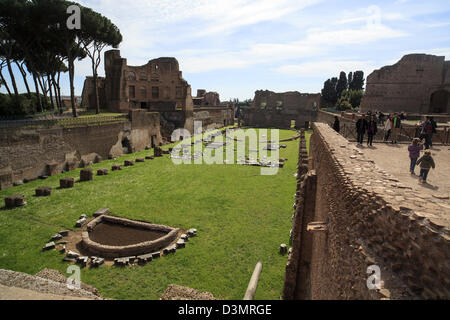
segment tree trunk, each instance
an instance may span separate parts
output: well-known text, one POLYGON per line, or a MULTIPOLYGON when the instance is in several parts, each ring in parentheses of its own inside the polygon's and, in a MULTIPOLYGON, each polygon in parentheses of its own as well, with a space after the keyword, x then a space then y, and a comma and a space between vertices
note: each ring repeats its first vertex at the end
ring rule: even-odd
POLYGON ((31 98, 31 92, 26 78, 27 74, 22 65, 20 64, 17 61, 15 62, 23 78, 24 82, 27 92, 27 97, 30 98, 31 98))
POLYGON ((46 108, 48 104, 48 99, 47 90, 46 88, 44 79, 39 74, 37 78, 38 79, 40 86, 44 96, 45 101, 44 102, 43 107, 46 108))
POLYGON ((4 78, 3 74, 2 73, 0 69, 0 78, 2 82, 2 83, 5 87, 7 91, 9 96, 12 96, 12 94, 8 85, 5 79, 4 78))
POLYGON ((69 69, 70 87, 71 103, 73 116, 76 117, 77 117, 77 112, 75 104, 74 84, 74 58, 69 57, 68 62, 69 60, 69 69))
POLYGON ((39 90, 39 86, 36 75, 37 74, 33 73, 33 77, 35 85, 36 95, 38 103, 38 112, 42 112, 43 110, 42 102, 41 99, 39 90))
POLYGON ((50 101, 53 111, 55 110, 55 106, 53 98, 52 83, 50 75, 47 75, 48 86, 49 90, 50 97, 50 101))
POLYGON ((9 59, 7 58, 6 60, 8 69, 10 76, 14 91, 15 96, 18 98, 18 94, 19 95, 15 79, 14 74, 12 70, 11 64, 9 59))
POLYGON ((55 95, 55 100, 58 111, 60 111, 61 107, 59 102, 60 102, 59 100, 57 86, 56 80, 54 74, 51 75, 52 80, 53 88, 55 95))
POLYGON ((60 76, 61 72, 59 70, 57 78, 57 82, 58 96, 60 108, 60 114, 64 113, 63 112, 63 106, 64 108, 61 97, 60 82, 60 76))
POLYGON ((100 108, 99 97, 97 81, 97 72, 94 60, 93 58, 92 63, 93 74, 94 90, 94 97, 96 110, 96 114, 99 114, 100 112, 100 108))

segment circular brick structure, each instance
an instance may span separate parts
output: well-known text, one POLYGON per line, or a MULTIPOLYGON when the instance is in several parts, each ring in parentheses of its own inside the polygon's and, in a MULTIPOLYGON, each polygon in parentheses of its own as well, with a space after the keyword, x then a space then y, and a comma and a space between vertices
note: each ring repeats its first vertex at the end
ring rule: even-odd
POLYGON ((180 229, 133 220, 105 215, 101 215, 90 222, 87 226, 87 231, 82 232, 82 246, 91 253, 97 256, 108 258, 115 258, 142 255, 159 251, 168 246, 177 239, 180 229))

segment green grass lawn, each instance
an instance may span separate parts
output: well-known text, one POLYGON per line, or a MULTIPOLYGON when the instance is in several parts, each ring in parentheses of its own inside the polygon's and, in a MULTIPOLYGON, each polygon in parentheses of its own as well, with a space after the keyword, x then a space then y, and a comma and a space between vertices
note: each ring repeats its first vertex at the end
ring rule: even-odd
MULTIPOLYGON (((42 252, 42 248, 52 235, 64 229, 74 230, 74 223, 82 213, 91 216, 99 208, 109 207, 113 215, 186 229, 193 228, 198 229, 198 237, 191 239, 185 248, 144 265, 123 268, 102 266, 97 269, 82 269, 81 281, 96 287, 104 297, 119 299, 158 299, 169 284, 178 284, 213 293, 215 297, 223 299, 242 299, 256 263, 261 260, 263 268, 255 299, 279 299, 282 291, 287 256, 279 255, 279 244, 289 242, 296 181, 294 177, 298 155, 298 141, 286 142, 289 148, 280 150, 280 157, 289 159, 285 166, 274 176, 261 176, 259 167, 235 165, 174 165, 168 155, 116 171, 101 177, 95 176, 93 181, 80 183, 78 170, 1 191, 0 199, 13 194, 24 194, 28 203, 25 207, 9 210, 0 210, 0 268, 33 274, 46 267, 56 269, 66 274, 67 263, 62 262, 63 255, 56 251, 42 252), (34 198, 34 189, 40 186, 53 186, 52 196, 45 198, 34 198), (75 177, 76 181, 74 189, 58 190, 59 179, 63 177, 75 177)), ((93 169, 106 168, 111 170, 111 165, 153 153, 153 151, 144 151, 94 165, 93 169)), ((280 130, 280 139, 294 136, 294 131, 280 130)))

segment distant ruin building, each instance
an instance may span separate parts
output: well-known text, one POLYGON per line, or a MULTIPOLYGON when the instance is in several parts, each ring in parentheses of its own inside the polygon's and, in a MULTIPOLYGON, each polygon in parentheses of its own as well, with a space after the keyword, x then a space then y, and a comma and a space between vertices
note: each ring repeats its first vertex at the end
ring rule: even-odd
POLYGON ((245 125, 259 127, 266 127, 289 128, 293 125, 299 127, 303 127, 306 122, 315 121, 318 109, 320 108, 321 94, 308 94, 295 91, 294 92, 276 93, 268 90, 264 91, 256 91, 254 100, 250 108, 246 110, 243 119, 245 125))
POLYGON ((410 54, 404 56, 400 61, 391 66, 386 66, 370 74, 367 79, 366 92, 361 104, 361 112, 371 111, 394 112, 401 112, 427 114, 435 114, 450 113, 450 61, 445 61, 445 56, 438 56, 422 54, 410 54))
POLYGON ((203 107, 220 106, 221 104, 220 97, 218 93, 216 92, 207 92, 203 89, 199 89, 198 91, 197 89, 197 96, 193 98, 194 103, 194 107, 203 107))
MULTIPOLYGON (((172 57, 164 57, 151 60, 143 66, 127 66, 127 59, 121 57, 119 50, 110 50, 105 53, 105 77, 98 77, 99 97, 101 108, 114 112, 127 112, 132 109, 145 109, 149 111, 159 112, 162 126, 163 134, 171 132, 175 128, 184 128, 193 133, 194 115, 194 101, 191 94, 191 87, 183 77, 177 60, 172 57)), ((82 103, 82 107, 93 108, 95 105, 93 77, 87 77, 84 84, 82 103)), ((208 93, 204 92, 201 98, 201 104, 212 105, 220 105, 220 101, 217 93, 208 93)), ((229 118, 211 120, 210 124, 220 125, 232 123, 234 119, 233 110, 224 113, 229 118)), ((223 106, 223 108, 232 108, 232 106, 223 106)))

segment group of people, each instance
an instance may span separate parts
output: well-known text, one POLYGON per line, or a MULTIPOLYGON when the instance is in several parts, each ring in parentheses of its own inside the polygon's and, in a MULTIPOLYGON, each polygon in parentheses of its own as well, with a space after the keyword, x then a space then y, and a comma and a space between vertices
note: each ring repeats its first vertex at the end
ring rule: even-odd
MULTIPOLYGON (((420 169, 419 179, 420 183, 426 183, 429 172, 431 168, 435 169, 435 163, 430 150, 432 146, 432 138, 434 133, 436 133, 437 124, 429 115, 424 122, 419 123, 419 137, 413 139, 412 143, 408 146, 408 150, 410 159, 410 173, 415 176, 415 167, 419 165, 420 169), (425 149, 424 155, 421 158, 420 152, 425 149)), ((367 146, 372 148, 374 136, 378 133, 378 125, 384 126, 385 133, 384 142, 391 140, 391 144, 397 144, 397 140, 402 126, 402 121, 406 119, 403 113, 389 114, 384 121, 384 116, 381 112, 373 114, 372 113, 362 114, 360 118, 356 121, 356 129, 358 146, 362 146, 365 134, 368 134, 367 146)), ((339 117, 335 115, 335 121, 332 128, 336 131, 340 133, 340 124, 339 117)))
POLYGON ((425 121, 422 122, 418 124, 418 128, 420 132, 419 137, 420 140, 425 140, 425 149, 429 149, 432 148, 432 142, 433 134, 437 133, 437 124, 431 116, 427 116, 425 121))
POLYGON ((405 119, 399 115, 400 114, 396 113, 392 116, 390 113, 384 123, 385 134, 384 138, 384 142, 388 142, 391 137, 391 142, 392 144, 396 144, 402 125, 402 118, 405 119))
POLYGON ((370 115, 367 121, 366 116, 367 115, 363 114, 362 114, 361 118, 356 122, 357 139, 359 147, 360 146, 362 146, 364 140, 364 136, 367 132, 368 137, 367 144, 368 148, 373 146, 373 139, 377 132, 378 128, 376 117, 374 115, 370 115))

